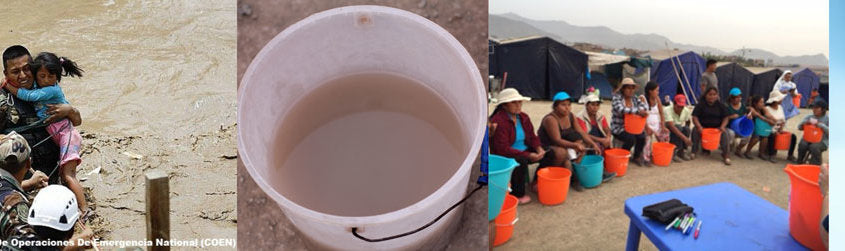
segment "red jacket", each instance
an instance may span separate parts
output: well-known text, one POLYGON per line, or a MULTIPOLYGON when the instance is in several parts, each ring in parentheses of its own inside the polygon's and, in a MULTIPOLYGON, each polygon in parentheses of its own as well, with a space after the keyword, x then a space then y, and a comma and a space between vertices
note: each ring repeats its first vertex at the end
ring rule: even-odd
POLYGON ((524 152, 511 147, 515 140, 515 123, 511 119, 506 111, 500 110, 490 118, 490 122, 497 124, 496 129, 492 136, 490 148, 491 155, 492 154, 498 155, 509 158, 528 158, 529 154, 533 152, 540 144, 538 136, 534 133, 534 129, 530 119, 527 114, 521 112, 518 116, 520 116, 520 119, 525 136, 525 143, 528 148, 524 152))

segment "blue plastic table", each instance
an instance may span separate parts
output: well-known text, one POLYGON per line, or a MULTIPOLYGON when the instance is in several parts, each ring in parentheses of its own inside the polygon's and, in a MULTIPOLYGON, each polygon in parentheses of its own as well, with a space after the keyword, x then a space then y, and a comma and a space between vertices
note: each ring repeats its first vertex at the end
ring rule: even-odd
POLYGON ((625 212, 631 219, 627 241, 626 250, 638 250, 641 232, 660 250, 808 250, 793 239, 789 233, 788 215, 786 211, 732 183, 718 183, 714 184, 628 198, 625 203, 625 212), (642 207, 675 198, 694 208, 697 218, 703 221, 698 239, 693 238, 693 228, 686 236, 677 230, 665 230, 665 225, 642 216, 642 207))

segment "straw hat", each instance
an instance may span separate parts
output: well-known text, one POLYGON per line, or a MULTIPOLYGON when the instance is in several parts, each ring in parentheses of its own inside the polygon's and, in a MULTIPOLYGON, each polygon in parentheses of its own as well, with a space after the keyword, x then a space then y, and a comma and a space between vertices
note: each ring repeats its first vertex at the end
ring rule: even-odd
POLYGON ((519 101, 529 101, 532 99, 531 98, 520 95, 518 91, 516 89, 512 88, 506 88, 499 92, 496 98, 497 100, 497 104, 510 103, 508 102, 519 101))
POLYGON ((782 101, 785 97, 786 95, 776 90, 772 90, 774 91, 770 92, 769 97, 766 102, 768 104, 770 103, 782 101))
POLYGON ((637 85, 632 78, 624 78, 621 82, 617 90, 617 91, 621 90, 627 85, 631 85, 637 87, 637 85))

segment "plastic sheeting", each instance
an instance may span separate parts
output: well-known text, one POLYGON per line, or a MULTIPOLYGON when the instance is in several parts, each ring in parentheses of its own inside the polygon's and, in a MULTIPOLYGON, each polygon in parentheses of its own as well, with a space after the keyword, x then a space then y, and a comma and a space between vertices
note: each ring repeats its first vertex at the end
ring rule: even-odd
POLYGON ((505 87, 514 87, 524 96, 541 99, 549 99, 558 92, 565 91, 575 98, 583 94, 588 58, 586 54, 547 37, 533 37, 522 39, 496 42, 492 40, 493 48, 489 58, 490 74, 501 78, 506 71, 508 75, 505 87))
POLYGON ((689 99, 692 105, 696 103, 693 97, 700 98, 700 89, 699 85, 701 76, 705 68, 705 59, 699 55, 693 52, 676 53, 656 53, 652 56, 655 61, 654 66, 651 70, 651 80, 657 82, 660 87, 660 97, 668 96, 672 97, 679 93, 684 93, 689 99), (683 87, 680 83, 684 83, 683 87))
POLYGON ((780 69, 771 68, 773 69, 758 69, 751 72, 755 72, 754 79, 751 88, 751 96, 760 96, 767 99, 775 83, 782 73, 780 69))
POLYGON ((613 94, 614 89, 610 83, 605 75, 594 70, 591 74, 592 78, 587 81, 586 88, 592 86, 600 91, 600 98, 605 99, 611 99, 613 94))
POLYGON ((806 107, 811 102, 809 98, 813 89, 819 87, 819 77, 811 70, 806 68, 793 74, 793 82, 797 85, 797 90, 801 95, 801 107, 806 107))
POLYGON ((753 82, 754 78, 754 74, 747 69, 735 63, 729 63, 717 67, 715 72, 717 76, 721 100, 727 101, 729 97, 729 91, 733 88, 739 88, 742 93, 743 100, 748 100, 753 82))

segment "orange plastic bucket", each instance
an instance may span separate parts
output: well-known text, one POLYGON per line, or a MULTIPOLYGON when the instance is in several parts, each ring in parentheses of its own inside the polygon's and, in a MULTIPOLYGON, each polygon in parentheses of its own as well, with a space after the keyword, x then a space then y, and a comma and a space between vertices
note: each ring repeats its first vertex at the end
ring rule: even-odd
POLYGON ((511 238, 513 231, 513 227, 517 220, 517 208, 518 200, 514 195, 507 194, 504 201, 501 211, 494 221, 496 227, 495 230, 494 246, 498 246, 505 243, 511 238))
POLYGON ((781 132, 776 135, 775 142, 775 146, 774 146, 776 150, 788 150, 790 146, 791 140, 791 135, 793 135, 789 132, 781 132))
POLYGON ((711 128, 704 128, 701 132, 702 143, 702 148, 706 150, 714 150, 718 149, 720 142, 721 131, 719 129, 711 128))
POLYGON ((629 151, 627 150, 616 148, 612 148, 610 149, 606 149, 604 153, 605 162, 604 163, 604 170, 607 172, 612 172, 616 173, 618 177, 624 176, 627 170, 629 159, 631 155, 629 151))
POLYGON ((824 133, 822 129, 816 126, 809 124, 805 124, 803 127, 803 139, 809 143, 817 143, 821 141, 824 133))
POLYGON ((823 199, 817 182, 820 171, 820 167, 815 165, 794 165, 788 164, 784 170, 789 176, 791 184, 789 203, 789 221, 790 233, 794 239, 803 245, 813 250, 825 250, 819 231, 820 215, 823 199))
POLYGON ((655 142, 652 146, 652 161, 655 165, 662 166, 668 166, 671 162, 674 153, 675 145, 667 142, 655 142))
POLYGON ((641 134, 644 130, 646 122, 646 117, 634 114, 624 114, 624 123, 625 131, 630 134, 637 135, 641 134))
POLYGON ((549 167, 538 170, 537 174, 538 178, 538 197, 540 202, 545 205, 556 205, 564 202, 568 193, 571 175, 572 175, 571 171, 565 168, 557 167, 549 167))
POLYGON ((798 94, 792 97, 792 101, 794 105, 796 108, 800 108, 802 94, 798 94))

